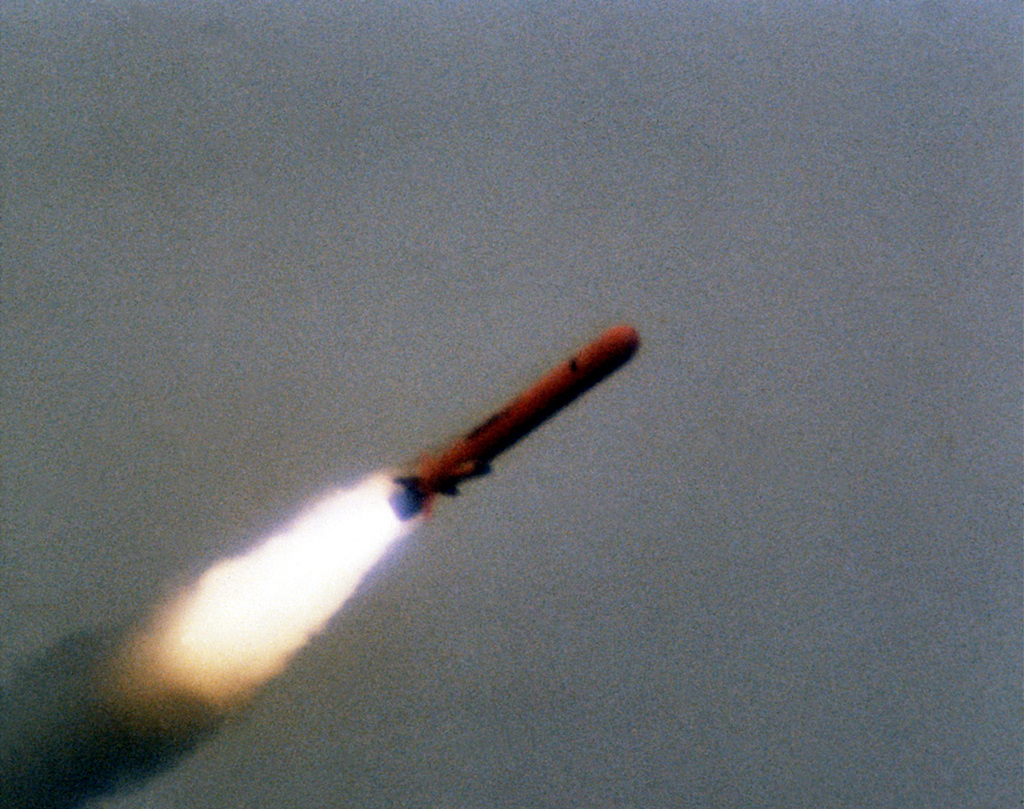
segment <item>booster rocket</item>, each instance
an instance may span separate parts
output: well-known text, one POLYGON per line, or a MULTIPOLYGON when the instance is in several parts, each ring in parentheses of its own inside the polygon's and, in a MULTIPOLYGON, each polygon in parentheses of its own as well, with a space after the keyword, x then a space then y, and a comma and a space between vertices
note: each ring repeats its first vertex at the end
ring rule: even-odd
POLYGON ((607 330, 569 359, 553 369, 481 423, 437 452, 422 454, 407 470, 395 479, 402 487, 392 501, 396 513, 404 520, 424 511, 429 512, 436 494, 456 495, 459 484, 465 479, 486 474, 493 459, 568 404, 616 370, 632 357, 639 345, 639 335, 631 325, 618 325, 607 330))

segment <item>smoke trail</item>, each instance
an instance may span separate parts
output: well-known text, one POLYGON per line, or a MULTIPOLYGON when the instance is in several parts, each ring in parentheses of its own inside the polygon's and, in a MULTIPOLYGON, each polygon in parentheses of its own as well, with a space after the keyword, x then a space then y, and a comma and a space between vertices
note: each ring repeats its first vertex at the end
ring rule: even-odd
POLYGON ((389 502, 398 488, 389 478, 379 475, 321 500, 286 529, 244 554, 215 564, 178 597, 154 611, 144 623, 119 631, 84 633, 66 639, 35 664, 24 670, 0 698, 0 806, 6 809, 53 809, 74 806, 96 794, 121 788, 170 765, 252 700, 260 687, 279 674, 310 637, 321 631, 391 544, 415 523, 398 519, 389 502))
POLYGON ((164 768, 214 730, 221 719, 205 706, 179 694, 174 705, 170 695, 159 722, 156 714, 131 716, 120 703, 103 676, 123 634, 116 631, 83 632, 66 638, 40 660, 24 670, 0 697, 0 807, 35 809, 73 806, 89 797, 121 787, 164 768))

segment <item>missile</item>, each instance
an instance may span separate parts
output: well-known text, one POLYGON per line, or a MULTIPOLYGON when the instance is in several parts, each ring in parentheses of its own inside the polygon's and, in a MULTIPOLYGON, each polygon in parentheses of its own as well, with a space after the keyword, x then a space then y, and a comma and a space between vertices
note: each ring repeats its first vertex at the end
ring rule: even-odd
POLYGON ((492 460, 567 405, 627 362, 639 347, 639 336, 634 327, 622 324, 608 329, 569 359, 553 369, 481 423, 437 452, 423 454, 395 479, 401 488, 391 501, 395 512, 404 520, 422 512, 429 512, 436 494, 456 495, 461 481, 488 473, 492 460))

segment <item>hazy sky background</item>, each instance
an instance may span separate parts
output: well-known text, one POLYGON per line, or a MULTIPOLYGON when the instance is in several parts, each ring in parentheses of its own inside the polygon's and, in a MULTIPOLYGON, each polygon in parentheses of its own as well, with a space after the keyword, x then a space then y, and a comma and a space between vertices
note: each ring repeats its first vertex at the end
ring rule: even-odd
POLYGON ((1020 2, 784 3, 523 2, 203 3, 5 2, 0 8, 0 124, 3 501, 0 548, 0 673, 5 679, 72 631, 123 621, 215 559, 248 546, 326 488, 403 460, 459 431, 611 323, 630 321, 645 341, 633 363, 506 457, 389 558, 358 597, 249 713, 175 769, 98 807, 132 807, 915 807, 1018 806, 1021 798, 1021 429, 1022 15, 1020 2))

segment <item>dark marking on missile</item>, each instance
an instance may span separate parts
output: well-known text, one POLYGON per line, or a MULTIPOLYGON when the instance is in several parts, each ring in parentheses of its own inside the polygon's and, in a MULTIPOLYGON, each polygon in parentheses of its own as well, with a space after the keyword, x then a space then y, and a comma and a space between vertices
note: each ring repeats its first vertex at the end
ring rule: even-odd
POLYGON ((486 420, 471 430, 464 438, 471 439, 477 436, 507 415, 510 408, 506 407, 491 416, 486 420))

